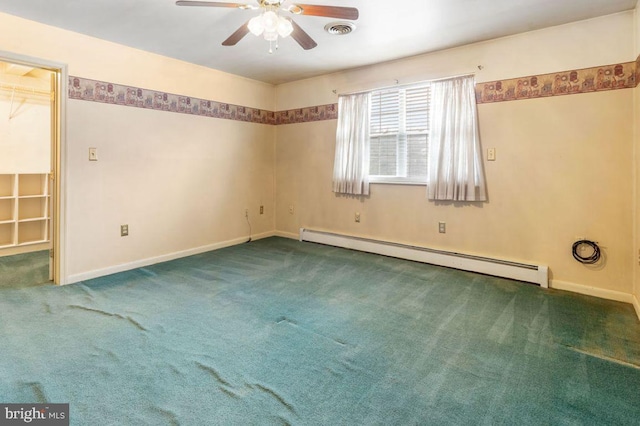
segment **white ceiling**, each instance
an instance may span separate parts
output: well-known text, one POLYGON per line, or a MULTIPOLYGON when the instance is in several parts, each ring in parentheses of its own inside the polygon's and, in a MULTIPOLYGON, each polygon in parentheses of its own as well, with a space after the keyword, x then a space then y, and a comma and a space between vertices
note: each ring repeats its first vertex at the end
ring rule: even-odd
MULTIPOLYGON (((249 34, 233 47, 224 47, 220 43, 258 11, 211 7, 178 7, 173 0, 0 0, 0 11, 133 47, 273 84, 277 84, 350 68, 357 67, 561 24, 633 9, 637 0, 343 0, 303 0, 306 4, 357 7, 361 13, 354 32, 344 36, 328 35, 323 26, 337 19, 309 16, 296 16, 292 18, 319 44, 315 49, 304 51, 291 37, 281 41, 279 50, 270 55, 266 40, 249 34)), ((246 3, 257 4, 257 0, 247 0, 246 3)), ((294 1, 286 0, 285 5, 294 1)))

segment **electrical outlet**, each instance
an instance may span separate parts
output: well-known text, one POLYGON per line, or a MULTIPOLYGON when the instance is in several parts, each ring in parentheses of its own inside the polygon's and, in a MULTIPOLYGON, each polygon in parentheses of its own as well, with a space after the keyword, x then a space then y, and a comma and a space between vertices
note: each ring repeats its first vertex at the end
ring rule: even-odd
POLYGON ((97 152, 97 148, 93 147, 89 148, 89 161, 97 161, 98 159, 97 152))
POLYGON ((247 209, 245 209, 245 217, 248 218, 249 216, 249 210, 247 209))
POLYGON ((289 205, 289 214, 293 215, 295 211, 293 203, 292 205, 289 205))
POLYGON ((129 235, 129 231, 128 224, 123 224, 125 225, 121 225, 121 235, 122 237, 127 236, 129 235))
POLYGON ((446 233, 446 223, 441 221, 440 223, 439 221, 439 233, 446 233))
POLYGON ((259 209, 259 211, 260 215, 264 214, 264 207, 262 204, 259 209))
POLYGON ((360 213, 358 212, 356 212, 354 218, 356 223, 360 223, 360 213))

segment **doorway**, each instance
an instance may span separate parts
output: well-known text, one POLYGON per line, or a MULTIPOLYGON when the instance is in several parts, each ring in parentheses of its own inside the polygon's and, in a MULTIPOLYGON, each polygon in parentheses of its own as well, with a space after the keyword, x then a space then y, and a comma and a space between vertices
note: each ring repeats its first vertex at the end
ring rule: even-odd
POLYGON ((30 286, 51 283, 61 284, 60 239, 60 169, 63 107, 66 70, 64 66, 5 52, 0 52, 0 273, 0 285, 30 286))

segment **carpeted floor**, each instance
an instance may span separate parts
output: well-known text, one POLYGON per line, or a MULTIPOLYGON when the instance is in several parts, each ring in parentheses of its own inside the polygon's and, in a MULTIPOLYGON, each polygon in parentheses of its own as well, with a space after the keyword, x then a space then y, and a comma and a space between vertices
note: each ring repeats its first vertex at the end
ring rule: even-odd
POLYGON ((291 240, 271 238, 63 287, 0 287, 0 402, 33 402, 70 403, 72 425, 320 425, 499 424, 512 425, 569 424, 628 425, 640 423, 640 325, 631 306, 506 280, 291 240))
POLYGON ((49 250, 39 251, 16 255, 0 257, 0 289, 4 287, 13 287, 11 288, 24 287, 39 286, 50 283, 49 278, 49 250))

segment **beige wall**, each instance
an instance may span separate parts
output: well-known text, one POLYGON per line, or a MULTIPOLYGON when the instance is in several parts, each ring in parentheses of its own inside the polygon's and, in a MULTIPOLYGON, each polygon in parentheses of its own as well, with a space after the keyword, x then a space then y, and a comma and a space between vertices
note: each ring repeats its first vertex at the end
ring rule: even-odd
POLYGON ((253 235, 274 230, 274 130, 272 126, 237 122, 72 100, 68 104, 69 115, 76 122, 86 122, 87 126, 69 125, 68 135, 69 141, 77 141, 77 148, 69 152, 68 222, 70 275, 230 240, 250 235, 244 212, 249 207, 253 235), (99 162, 87 162, 88 146, 98 147, 99 162), (123 238, 119 234, 119 226, 125 223, 129 225, 130 236, 123 238), (261 203, 265 206, 265 215, 257 214, 261 203))
MULTIPOLYGON (((66 272, 72 281, 132 266, 141 261, 200 247, 241 241, 250 234, 244 211, 249 208, 253 235, 274 231, 274 158, 275 128, 270 126, 74 100, 69 100, 67 106, 67 178, 66 231, 67 241, 66 272), (88 162, 88 147, 98 147, 99 162, 88 162), (130 235, 124 238, 119 235, 121 224, 129 224, 130 235), (259 204, 265 205, 265 215, 258 215, 259 204)), ((67 64, 70 75, 264 109, 274 110, 275 88, 269 85, 6 15, 0 13, 0 50, 67 64)))
MULTIPOLYGON (((426 201, 425 186, 373 185, 368 199, 339 197, 330 192, 335 139, 335 121, 278 126, 276 155, 277 205, 276 226, 279 231, 294 234, 301 226, 509 259, 548 264, 551 270, 553 285, 629 301, 633 283, 632 258, 632 192, 633 89, 479 105, 479 115, 483 148, 497 149, 497 162, 485 162, 490 201, 486 203, 462 205, 426 201), (589 268, 576 262, 571 255, 571 245, 576 237, 585 237, 600 242, 606 257, 603 268, 589 268), (447 234, 438 234, 437 221, 447 221, 447 234), (354 223, 354 212, 361 213, 362 223, 354 223), (295 205, 295 214, 289 214, 288 205, 295 205)), ((337 102, 332 89, 342 92, 367 89, 391 84, 394 79, 405 82, 471 72, 480 64, 484 69, 477 73, 478 82, 589 67, 633 60, 633 12, 628 12, 441 52, 282 85, 277 88, 278 110, 337 102)))

